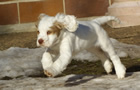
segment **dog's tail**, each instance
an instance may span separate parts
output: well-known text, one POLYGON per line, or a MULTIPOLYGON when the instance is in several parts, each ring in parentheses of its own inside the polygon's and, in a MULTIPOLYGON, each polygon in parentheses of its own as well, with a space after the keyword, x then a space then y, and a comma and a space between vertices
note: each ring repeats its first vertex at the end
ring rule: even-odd
POLYGON ((118 22, 116 23, 120 23, 120 20, 117 18, 113 16, 102 16, 104 17, 100 17, 93 20, 95 22, 99 24, 100 25, 105 24, 107 22, 112 20, 118 22))

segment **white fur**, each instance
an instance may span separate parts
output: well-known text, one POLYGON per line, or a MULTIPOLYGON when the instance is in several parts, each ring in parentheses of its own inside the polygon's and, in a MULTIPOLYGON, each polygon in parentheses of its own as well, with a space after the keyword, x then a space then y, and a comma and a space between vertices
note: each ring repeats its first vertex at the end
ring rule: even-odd
POLYGON ((107 73, 110 73, 112 70, 112 62, 111 64, 110 60, 112 61, 114 66, 115 66, 116 73, 118 77, 120 79, 125 77, 125 73, 126 69, 122 63, 121 63, 120 59, 115 52, 111 42, 107 35, 105 31, 100 25, 107 22, 108 21, 112 20, 119 21, 118 19, 112 16, 106 16, 102 17, 89 21, 77 21, 75 17, 71 15, 57 14, 55 17, 45 16, 42 17, 39 23, 38 28, 38 29, 40 33, 38 36, 37 42, 37 45, 40 46, 46 47, 50 49, 43 53, 42 61, 43 69, 52 74, 52 76, 57 76, 55 75, 61 74, 62 71, 66 69, 67 65, 71 62, 71 58, 76 54, 81 51, 86 50, 94 54, 100 58, 105 69, 107 73), (64 26, 63 30, 61 30, 61 33, 59 37, 58 38, 55 34, 49 35, 47 35, 46 32, 48 31, 55 21, 61 22, 64 26), (44 43, 41 45, 38 42, 38 41, 40 38, 44 40, 44 43))

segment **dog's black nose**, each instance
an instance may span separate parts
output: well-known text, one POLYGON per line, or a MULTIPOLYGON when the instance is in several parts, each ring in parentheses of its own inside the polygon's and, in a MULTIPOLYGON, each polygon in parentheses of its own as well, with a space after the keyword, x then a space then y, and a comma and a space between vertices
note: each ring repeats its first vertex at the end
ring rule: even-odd
POLYGON ((38 40, 39 44, 41 44, 45 41, 42 39, 40 39, 38 40))

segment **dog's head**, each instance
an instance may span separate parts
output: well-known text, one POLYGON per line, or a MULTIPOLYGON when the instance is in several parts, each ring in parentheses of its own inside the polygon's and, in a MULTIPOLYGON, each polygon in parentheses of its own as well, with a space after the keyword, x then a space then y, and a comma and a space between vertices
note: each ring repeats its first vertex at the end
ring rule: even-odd
POLYGON ((37 46, 50 47, 54 45, 58 39, 58 38, 62 36, 63 33, 61 32, 67 31, 71 32, 75 32, 77 29, 78 25, 75 17, 72 15, 57 14, 55 17, 52 17, 44 14, 40 14, 39 19, 39 20, 36 26, 38 30, 37 33, 38 33, 37 42, 37 46))

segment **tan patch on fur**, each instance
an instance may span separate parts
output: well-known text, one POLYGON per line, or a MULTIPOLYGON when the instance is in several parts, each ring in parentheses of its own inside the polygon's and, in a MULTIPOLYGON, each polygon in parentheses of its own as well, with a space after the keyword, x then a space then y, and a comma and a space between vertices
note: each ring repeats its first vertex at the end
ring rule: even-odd
POLYGON ((37 35, 40 33, 38 29, 38 26, 39 22, 38 20, 35 24, 36 30, 37 35))
POLYGON ((61 31, 64 27, 62 23, 56 21, 52 24, 55 24, 51 27, 50 27, 53 34, 57 34, 57 36, 59 36, 61 31))

